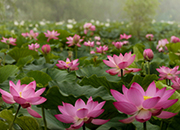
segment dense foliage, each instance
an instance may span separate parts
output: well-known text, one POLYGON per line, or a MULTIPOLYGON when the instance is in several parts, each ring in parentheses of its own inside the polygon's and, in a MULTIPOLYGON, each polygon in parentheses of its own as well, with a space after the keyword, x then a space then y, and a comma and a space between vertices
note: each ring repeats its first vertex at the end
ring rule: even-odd
MULTIPOLYGON (((172 89, 170 84, 166 85, 166 80, 159 80, 159 73, 156 69, 162 66, 172 68, 180 65, 179 58, 179 54, 180 42, 167 44, 168 51, 160 52, 156 49, 159 40, 167 38, 170 43, 171 36, 180 36, 179 25, 176 23, 151 23, 151 28, 142 31, 139 38, 132 35, 126 40, 129 42, 118 49, 111 43, 123 41, 120 38, 120 34, 131 34, 129 27, 129 23, 121 22, 108 22, 102 23, 98 21, 90 21, 97 28, 94 31, 88 30, 87 34, 84 34, 84 22, 80 23, 70 19, 68 22, 50 22, 46 21, 34 22, 25 21, 17 22, 8 22, 0 24, 0 39, 12 37, 16 39, 15 45, 11 44, 6 44, 1 41, 0 44, 0 88, 9 92, 9 81, 16 83, 20 80, 22 84, 28 84, 33 81, 36 81, 36 91, 44 88, 46 89, 42 95, 40 95, 48 100, 42 104, 32 105, 32 109, 34 110, 44 117, 45 117, 46 121, 43 121, 43 119, 30 116, 26 109, 20 109, 17 117, 13 126, 14 129, 33 130, 44 129, 44 122, 46 122, 48 130, 63 129, 68 128, 71 124, 62 123, 56 119, 54 115, 60 114, 58 107, 59 105, 64 106, 62 102, 72 104, 74 107, 75 102, 80 98, 86 103, 91 96, 95 102, 96 101, 101 102, 106 101, 103 107, 104 111, 98 118, 107 120, 110 119, 110 121, 102 125, 86 124, 86 129, 91 129, 104 130, 108 129, 112 130, 119 129, 125 130, 142 129, 142 123, 135 121, 133 123, 125 124, 118 121, 119 120, 127 118, 128 116, 118 111, 112 103, 116 101, 109 90, 113 89, 122 92, 122 86, 125 85, 128 89, 135 82, 142 86, 145 91, 151 82, 155 81, 156 87, 160 89, 164 87, 168 89, 172 89), (130 52, 134 55, 136 55, 134 61, 130 66, 132 68, 137 68, 141 69, 140 71, 126 74, 120 77, 116 75, 113 76, 106 72, 110 67, 105 64, 104 60, 108 60, 107 56, 119 55, 120 53, 123 55, 130 52), (148 48, 153 49, 154 57, 150 63, 150 73, 148 73, 148 62, 144 60, 143 51, 148 48), (70 62, 67 58, 71 60, 79 59, 74 64, 78 63, 78 70, 77 66, 67 69, 60 69, 57 65, 59 60, 61 64, 70 62), (67 38, 71 39, 75 34, 79 35, 82 40, 79 47, 70 42, 67 45, 67 38), (30 32, 32 30, 39 35, 32 37, 26 37, 22 36, 22 33, 30 32), (97 47, 106 45, 109 49, 101 53, 96 53, 97 47), (48 31, 57 31, 56 38, 47 39, 48 31), (28 45, 32 45, 33 44, 38 43, 40 47, 35 50, 30 50, 28 45), (94 41, 94 47, 90 47, 83 45, 83 42, 94 41), (153 40, 148 40, 145 36, 150 33, 154 35, 153 40), (41 49, 43 45, 46 45, 46 49, 41 49), (90 54, 90 51, 94 51, 95 53, 90 54), (94 37, 99 36, 99 40, 94 37), (100 45, 96 44, 98 40, 100 45), (40 113, 46 113, 44 115, 40 113)), ((169 119, 161 119, 157 117, 152 117, 147 123, 147 128, 155 130, 161 128, 164 130, 171 130, 180 128, 179 122, 180 100, 172 106, 166 109, 167 111, 179 114, 169 119), (163 121, 163 127, 160 125, 163 121)), ((0 102, 0 118, 0 128, 4 130, 8 129, 14 118, 14 114, 18 108, 18 103, 8 104, 1 99, 0 102)), ((179 99, 180 95, 178 90, 171 97, 171 99, 179 99)), ((76 42, 80 40, 76 35, 76 42)))

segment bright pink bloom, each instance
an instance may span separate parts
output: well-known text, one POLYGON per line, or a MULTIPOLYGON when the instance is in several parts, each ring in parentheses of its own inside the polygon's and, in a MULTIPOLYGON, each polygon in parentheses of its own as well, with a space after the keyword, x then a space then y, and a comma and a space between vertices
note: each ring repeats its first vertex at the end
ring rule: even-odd
POLYGON ((120 34, 120 39, 127 39, 131 38, 132 35, 126 35, 125 33, 123 34, 124 35, 120 34))
POLYGON ((121 120, 119 120, 120 122, 125 123, 130 123, 136 120, 143 123, 149 120, 150 120, 151 116, 155 116, 159 118, 165 119, 170 118, 176 115, 178 113, 173 113, 165 111, 162 110, 165 109, 171 106, 178 101, 178 99, 168 100, 175 91, 174 89, 168 90, 166 90, 166 87, 165 87, 161 89, 156 88, 155 82, 153 81, 148 87, 146 91, 144 91, 142 87, 137 83, 134 82, 128 90, 123 84, 123 86, 122 91, 123 89, 123 94, 115 90, 110 90, 113 97, 118 101, 113 103, 116 108, 120 111, 128 115, 132 115, 131 117, 121 120))
POLYGON ((125 45, 129 43, 129 41, 123 41, 121 42, 125 45))
POLYGON ((119 49, 125 44, 122 42, 112 42, 113 45, 118 49, 119 49))
POLYGON ((44 45, 43 45, 41 49, 44 54, 46 54, 50 53, 51 49, 50 45, 46 44, 44 45))
POLYGON ((96 47, 96 53, 106 54, 107 49, 108 51, 108 46, 105 45, 103 46, 96 47))
POLYGON ((30 30, 30 33, 26 33, 28 32, 20 34, 24 37, 29 37, 30 39, 35 38, 33 39, 38 40, 36 37, 40 34, 38 33, 34 33, 34 31, 32 30, 30 30))
POLYGON ((152 41, 154 37, 154 35, 152 34, 147 34, 146 37, 149 41, 152 41))
POLYGON ((100 40, 102 39, 98 36, 95 36, 94 39, 99 41, 100 40))
POLYGON ((39 51, 37 49, 41 46, 37 43, 33 44, 33 43, 30 45, 28 45, 29 49, 32 50, 39 51))
POLYGON ((94 41, 90 42, 92 41, 87 41, 89 42, 84 42, 84 44, 85 46, 94 47, 94 41))
POLYGON ((6 38, 2 37, 4 39, 0 41, 3 42, 7 44, 8 45, 14 45, 15 47, 16 43, 15 45, 16 39, 11 37, 10 38, 6 38))
POLYGON ((89 54, 95 54, 95 51, 93 50, 89 52, 91 53, 89 54))
POLYGON ((158 41, 158 44, 156 48, 159 52, 164 52, 164 49, 167 50, 166 44, 168 44, 169 43, 167 39, 162 39, 158 41))
POLYGON ((96 40, 96 45, 101 45, 101 42, 97 41, 96 40))
POLYGON ((153 59, 154 55, 153 51, 150 49, 145 49, 143 53, 143 54, 145 60, 150 61, 153 59))
POLYGON ((161 67, 156 69, 160 74, 159 76, 162 77, 158 79, 161 80, 166 79, 173 80, 175 79, 176 76, 177 78, 179 73, 180 75, 180 71, 178 71, 179 66, 176 66, 173 68, 172 69, 164 66, 161 67))
POLYGON ((80 68, 76 67, 80 64, 78 63, 77 63, 79 59, 77 59, 70 61, 70 60, 68 57, 66 60, 66 62, 65 62, 61 60, 58 61, 58 64, 55 65, 60 69, 66 69, 73 70, 77 70, 80 68))
POLYGON ((110 120, 96 119, 92 119, 98 117, 100 115, 104 112, 104 109, 101 109, 105 103, 105 101, 98 103, 97 101, 93 101, 92 98, 93 97, 90 97, 87 102, 87 104, 85 104, 85 103, 82 99, 78 99, 75 104, 75 106, 72 105, 68 103, 64 103, 63 101, 63 106, 58 106, 59 111, 63 114, 58 114, 54 116, 60 121, 64 123, 73 123, 70 127, 70 128, 75 129, 79 129, 85 123, 92 123, 96 125, 101 125, 106 123, 110 120))
POLYGON ((72 46, 77 45, 75 46, 81 47, 80 42, 84 41, 82 40, 84 39, 80 39, 80 36, 76 34, 72 37, 70 35, 69 37, 65 39, 69 40, 65 43, 70 44, 67 46, 72 46))
POLYGON ((2 93, 2 97, 4 101, 5 102, 9 104, 17 103, 21 105, 22 107, 27 109, 28 113, 33 116, 39 118, 41 118, 41 116, 35 111, 31 109, 31 105, 38 105, 44 103, 46 100, 46 98, 40 96, 45 90, 45 88, 39 89, 39 90, 35 92, 36 86, 36 82, 34 81, 30 83, 27 85, 25 84, 21 85, 20 79, 17 83, 18 84, 15 84, 11 81, 9 81, 10 89, 10 93, 7 92, 1 89, 0 90, 1 95, 2 93))
POLYGON ((50 39, 58 39, 57 35, 58 36, 61 34, 59 33, 58 32, 53 30, 54 31, 51 31, 47 30, 47 33, 45 32, 44 31, 45 37, 48 37, 47 41, 48 43, 50 39))
POLYGON ((89 30, 90 31, 95 31, 96 29, 97 28, 93 25, 91 24, 93 23, 85 23, 84 26, 84 34, 87 34, 89 30))
POLYGON ((175 36, 171 36, 171 43, 175 43, 180 42, 180 39, 179 38, 175 36))
POLYGON ((180 90, 180 78, 179 77, 175 77, 175 79, 173 80, 171 80, 173 84, 174 85, 170 86, 176 90, 180 90))
POLYGON ((128 68, 128 66, 130 66, 133 62, 135 58, 135 55, 131 56, 131 52, 127 53, 125 53, 124 57, 120 52, 120 55, 119 56, 115 55, 112 56, 114 57, 108 56, 107 56, 109 60, 103 60, 103 62, 108 66, 113 68, 106 71, 106 72, 110 74, 110 75, 114 75, 118 74, 119 77, 121 77, 121 69, 123 69, 123 75, 128 74, 126 73, 137 72, 141 70, 142 69, 136 68, 128 68))

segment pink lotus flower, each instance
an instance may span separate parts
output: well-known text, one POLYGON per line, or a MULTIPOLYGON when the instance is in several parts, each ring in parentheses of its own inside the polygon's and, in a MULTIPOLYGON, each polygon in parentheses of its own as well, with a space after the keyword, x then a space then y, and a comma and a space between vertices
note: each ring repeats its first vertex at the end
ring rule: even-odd
POLYGON ((47 30, 47 33, 45 32, 44 31, 45 37, 48 37, 47 41, 48 43, 50 39, 58 39, 57 35, 58 36, 61 34, 59 33, 58 32, 53 30, 54 31, 51 31, 47 30))
POLYGON ((150 49, 145 49, 143 53, 143 54, 145 60, 150 61, 153 59, 154 55, 153 51, 150 49))
POLYGON ((30 45, 28 45, 29 49, 32 50, 39 51, 37 49, 41 46, 37 43, 33 44, 33 43, 30 45))
POLYGON ((105 45, 103 46, 96 47, 96 53, 106 54, 107 49, 108 51, 108 46, 105 45))
POLYGON ((45 88, 39 89, 39 90, 35 92, 36 86, 36 82, 34 81, 30 83, 27 85, 25 84, 21 85, 20 79, 17 83, 18 84, 15 84, 11 81, 9 81, 10 89, 10 93, 7 92, 1 89, 0 90, 1 95, 2 93, 2 98, 4 101, 5 102, 9 104, 17 103, 21 105, 23 107, 21 108, 26 108, 29 114, 35 117, 40 118, 42 117, 37 113, 37 112, 32 109, 31 110, 31 105, 38 105, 44 103, 46 100, 46 98, 40 96, 45 90, 45 88))
POLYGON ((180 39, 179 38, 175 36, 171 36, 171 43, 175 43, 180 42, 180 39))
POLYGON ((136 68, 128 68, 128 66, 132 64, 135 58, 135 55, 131 56, 131 52, 127 53, 125 53, 124 57, 120 52, 120 55, 119 56, 115 55, 112 56, 114 57, 108 56, 107 56, 109 60, 103 60, 103 62, 108 66, 113 68, 106 71, 106 72, 110 74, 110 75, 114 75, 118 74, 119 77, 121 77, 121 69, 123 69, 123 75, 128 74, 126 73, 137 72, 141 70, 142 69, 136 68))
POLYGON ((112 42, 113 45, 118 49, 119 49, 125 44, 122 42, 112 42))
POLYGON ((69 40, 65 43, 70 44, 67 46, 72 46, 77 45, 75 46, 81 47, 80 42, 84 41, 82 40, 84 39, 80 39, 80 36, 76 34, 72 37, 70 35, 69 37, 65 39, 69 40))
POLYGON ((84 34, 87 34, 89 30, 90 31, 95 31, 96 29, 94 25, 91 24, 93 23, 85 23, 84 26, 84 34))
POLYGON ((177 66, 173 68, 172 69, 164 66, 161 67, 156 69, 160 74, 159 76, 162 77, 158 79, 161 80, 166 79, 173 80, 175 79, 176 76, 177 78, 179 73, 180 75, 180 71, 178 71, 179 66, 177 66))
POLYGON ((123 34, 124 35, 120 34, 120 39, 127 39, 131 38, 132 35, 126 35, 125 33, 123 34))
POLYGON ((34 31, 32 30, 30 30, 30 33, 26 33, 28 32, 20 34, 24 37, 29 37, 30 39, 35 38, 33 39, 38 40, 36 37, 40 34, 38 33, 34 33, 34 31))
POLYGON ((68 57, 66 60, 66 62, 65 62, 61 60, 58 61, 58 64, 55 65, 60 69, 66 69, 73 70, 77 70, 80 68, 76 67, 80 64, 78 63, 77 63, 79 59, 77 59, 70 61, 70 60, 68 57))
POLYGON ((87 104, 85 104, 85 103, 82 99, 78 99, 75 104, 75 106, 72 105, 68 103, 64 103, 63 101, 63 106, 58 106, 59 111, 63 114, 58 114, 54 116, 58 119, 58 120, 64 123, 74 123, 69 127, 72 129, 78 129, 83 126, 84 123, 92 123, 96 125, 100 125, 104 124, 110 120, 96 119, 92 119, 98 117, 100 115, 104 112, 104 109, 101 109, 105 103, 105 101, 104 101, 100 103, 99 104, 96 100, 95 103, 92 99, 92 97, 90 97, 87 102, 87 104))
POLYGON ((84 42, 84 44, 85 46, 94 47, 94 41, 90 42, 92 41, 87 41, 89 42, 84 42))
POLYGON ((166 44, 168 44, 169 43, 167 39, 162 39, 158 41, 158 44, 156 48, 159 52, 164 52, 164 49, 167 50, 166 44))
POLYGON ((129 43, 129 41, 123 41, 121 42, 125 45, 129 43))
POLYGON ((152 41, 154 37, 154 35, 152 34, 147 34, 146 37, 149 41, 152 41))
POLYGON ((175 79, 171 80, 173 84, 171 87, 176 90, 180 90, 180 78, 179 77, 175 77, 175 79))
POLYGON ((46 54, 50 53, 51 49, 50 45, 46 44, 44 45, 43 45, 41 49, 44 54, 46 54))
POLYGON ((100 40, 102 39, 98 36, 95 36, 94 39, 99 41, 100 40))
POLYGON ((15 45, 16 39, 11 37, 10 38, 6 38, 2 37, 4 39, 0 41, 3 42, 7 44, 8 45, 14 45, 15 47, 16 43, 15 45))
POLYGON ((91 53, 89 54, 95 54, 95 51, 93 50, 89 52, 91 53))
POLYGON ((152 82, 148 87, 146 91, 146 93, 143 89, 139 84, 134 82, 128 90, 123 84, 123 94, 122 94, 115 90, 110 90, 113 97, 118 101, 113 103, 116 108, 120 111, 128 115, 132 115, 132 116, 126 119, 120 120, 119 121, 123 123, 130 123, 136 120, 143 123, 149 120, 150 120, 151 116, 155 116, 159 118, 165 119, 170 118, 176 115, 178 113, 172 113, 167 111, 163 111, 163 109, 165 109, 171 106, 178 101, 178 99, 168 100, 175 91, 174 89, 168 90, 166 90, 166 87, 165 87, 160 90, 155 86, 155 82, 152 82))
POLYGON ((97 41, 96 40, 96 45, 101 45, 101 42, 97 41))

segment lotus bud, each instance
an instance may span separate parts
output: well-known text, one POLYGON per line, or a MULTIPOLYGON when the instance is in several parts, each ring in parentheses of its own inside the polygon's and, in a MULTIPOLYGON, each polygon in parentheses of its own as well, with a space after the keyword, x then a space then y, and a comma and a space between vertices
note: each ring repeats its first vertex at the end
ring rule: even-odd
POLYGON ((51 49, 50 45, 46 44, 44 45, 43 45, 41 49, 44 54, 48 54, 51 50, 51 49))
POLYGON ((143 54, 145 60, 150 61, 153 59, 154 55, 153 51, 150 49, 145 49, 143 53, 143 54))

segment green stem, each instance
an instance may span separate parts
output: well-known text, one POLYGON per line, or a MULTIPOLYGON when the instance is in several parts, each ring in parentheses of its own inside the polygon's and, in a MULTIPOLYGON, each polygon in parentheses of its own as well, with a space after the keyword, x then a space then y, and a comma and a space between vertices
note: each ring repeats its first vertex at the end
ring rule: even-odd
POLYGON ((123 69, 121 69, 121 79, 123 79, 123 69))
POLYGON ((168 79, 166 79, 166 85, 168 85, 168 79))
POLYGON ((82 127, 83 127, 83 130, 87 129, 85 127, 85 122, 82 127))
POLYGON ((160 129, 161 130, 162 130, 163 126, 163 120, 161 120, 160 129))
POLYGON ((44 106, 42 104, 41 109, 42 107, 42 112, 44 125, 44 130, 47 130, 47 124, 45 116, 44 106))
POLYGON ((15 120, 18 113, 20 109, 21 105, 19 103, 19 105, 14 118, 12 123, 11 124, 9 128, 9 130, 11 130, 15 120))
POLYGON ((147 130, 147 126, 145 121, 143 124, 143 130, 147 130))
POLYGON ((169 80, 169 86, 171 86, 171 80, 169 78, 168 82, 169 80))
POLYGON ((74 48, 74 59, 77 59, 77 49, 78 49, 76 45, 74 48))
POLYGON ((147 63, 148 73, 150 76, 150 62, 148 61, 147 63))

